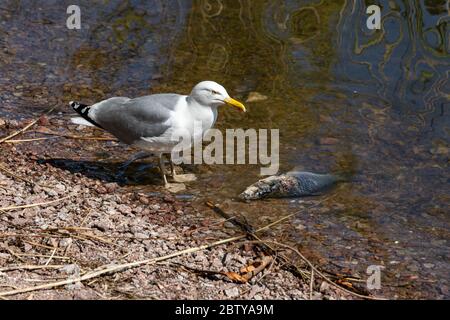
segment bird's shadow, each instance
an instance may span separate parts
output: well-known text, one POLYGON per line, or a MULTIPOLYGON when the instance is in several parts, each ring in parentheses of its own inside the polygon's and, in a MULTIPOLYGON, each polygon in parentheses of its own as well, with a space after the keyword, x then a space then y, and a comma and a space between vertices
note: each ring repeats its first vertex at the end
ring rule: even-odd
POLYGON ((121 167, 122 163, 118 162, 93 161, 83 160, 77 160, 58 158, 53 159, 40 159, 36 161, 41 164, 48 164, 54 167, 68 171, 74 174, 78 173, 91 179, 103 181, 105 183, 109 183, 114 182, 122 186, 127 185, 146 185, 151 184, 156 185, 160 185, 162 181, 156 164, 149 162, 135 162, 128 166, 126 170, 121 167))

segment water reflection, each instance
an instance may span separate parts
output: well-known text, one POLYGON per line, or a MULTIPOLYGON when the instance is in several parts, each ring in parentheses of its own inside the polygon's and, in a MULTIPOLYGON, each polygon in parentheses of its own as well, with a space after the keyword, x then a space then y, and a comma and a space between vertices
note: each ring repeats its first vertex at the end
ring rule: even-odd
MULTIPOLYGON (((396 1, 380 0, 375 2, 382 7, 382 28, 378 32, 366 29, 366 1, 302 1, 294 0, 230 1, 218 0, 176 1, 81 1, 82 29, 77 31, 65 29, 65 10, 68 4, 60 1, 21 1, 5 0, 0 5, 0 84, 2 88, 0 113, 24 114, 59 103, 63 112, 71 112, 64 107, 68 100, 77 99, 89 102, 113 95, 133 96, 162 91, 188 92, 197 81, 209 79, 222 83, 237 97, 246 100, 250 93, 260 92, 269 99, 248 103, 249 113, 244 116, 225 111, 219 117, 218 127, 281 128, 281 170, 297 167, 313 171, 352 171, 356 181, 338 187, 320 209, 298 216, 293 226, 278 230, 286 241, 297 242, 302 249, 336 267, 339 272, 350 269, 363 277, 368 264, 385 264, 387 272, 385 294, 413 297, 448 297, 449 220, 448 216, 449 148, 449 8, 446 0, 396 1), (408 283, 407 291, 396 287, 400 283, 408 283)), ((259 168, 252 166, 201 166, 204 172, 194 190, 222 202, 230 210, 246 212, 255 223, 301 208, 305 204, 286 200, 244 204, 228 200, 256 179, 259 168)))

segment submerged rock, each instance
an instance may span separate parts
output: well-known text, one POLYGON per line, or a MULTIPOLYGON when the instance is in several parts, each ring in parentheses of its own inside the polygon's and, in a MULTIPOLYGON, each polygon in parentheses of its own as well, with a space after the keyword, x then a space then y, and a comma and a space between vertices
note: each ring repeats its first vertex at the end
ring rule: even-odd
POLYGON ((347 180, 343 176, 339 175, 325 174, 320 174, 308 172, 296 171, 290 171, 285 174, 274 176, 262 179, 248 187, 246 190, 239 195, 240 198, 246 200, 255 200, 265 198, 301 197, 302 196, 315 195, 338 182, 347 180))

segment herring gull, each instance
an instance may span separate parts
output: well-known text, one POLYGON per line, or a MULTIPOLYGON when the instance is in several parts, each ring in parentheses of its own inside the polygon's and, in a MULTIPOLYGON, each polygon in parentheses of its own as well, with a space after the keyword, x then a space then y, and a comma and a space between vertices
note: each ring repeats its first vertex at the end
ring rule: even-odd
MULTIPOLYGON (((99 127, 109 132, 122 142, 143 150, 130 158, 123 166, 127 167, 133 161, 154 155, 159 157, 159 164, 161 173, 165 186, 168 186, 167 179, 165 173, 163 155, 171 153, 173 148, 179 142, 172 139, 173 135, 183 136, 187 131, 194 141, 198 137, 194 137, 194 123, 201 123, 201 136, 213 126, 217 118, 218 107, 225 105, 232 106, 245 113, 245 106, 240 102, 230 97, 225 88, 216 82, 210 81, 202 81, 195 86, 189 95, 169 94, 155 94, 131 99, 126 97, 112 97, 89 106, 72 100, 69 105, 83 118, 73 118, 72 122, 99 127)), ((171 158, 170 160, 172 176, 175 181, 181 182, 182 179, 177 178, 171 158)))

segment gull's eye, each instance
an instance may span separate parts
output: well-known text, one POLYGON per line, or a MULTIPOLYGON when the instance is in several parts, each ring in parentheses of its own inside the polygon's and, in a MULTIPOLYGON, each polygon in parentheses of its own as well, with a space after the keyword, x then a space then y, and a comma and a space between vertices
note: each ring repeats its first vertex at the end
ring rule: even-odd
POLYGON ((211 93, 215 95, 218 95, 220 93, 214 90, 211 90, 211 93))

